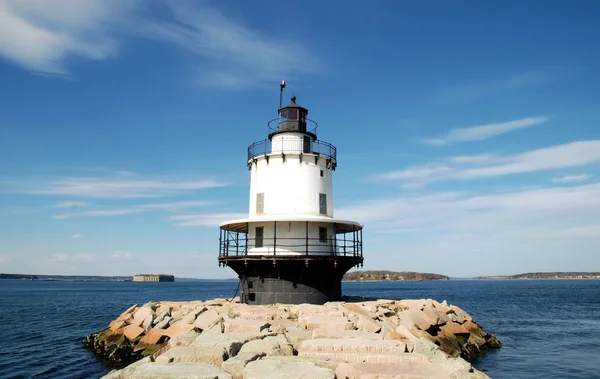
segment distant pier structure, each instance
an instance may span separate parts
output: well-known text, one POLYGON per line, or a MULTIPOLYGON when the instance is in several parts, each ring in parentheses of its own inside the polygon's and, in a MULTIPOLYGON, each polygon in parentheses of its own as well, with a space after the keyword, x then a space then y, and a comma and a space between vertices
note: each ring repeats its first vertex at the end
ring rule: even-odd
POLYGON ((341 280, 348 270, 363 263, 362 223, 354 221, 336 219, 333 214, 332 177, 338 163, 336 147, 329 143, 319 140, 317 136, 317 123, 307 118, 308 110, 296 103, 296 97, 292 95, 290 104, 281 106, 281 95, 286 82, 282 82, 280 89, 280 105, 277 118, 267 123, 270 131, 267 139, 249 145, 246 163, 250 171, 249 218, 227 221, 220 224, 219 252, 219 265, 232 268, 239 276, 241 289, 240 294, 241 302, 251 304, 286 303, 290 304, 309 303, 318 304, 341 299, 341 280))
POLYGON ((173 275, 159 274, 138 274, 133 276, 133 281, 136 282, 174 282, 175 279, 173 275))

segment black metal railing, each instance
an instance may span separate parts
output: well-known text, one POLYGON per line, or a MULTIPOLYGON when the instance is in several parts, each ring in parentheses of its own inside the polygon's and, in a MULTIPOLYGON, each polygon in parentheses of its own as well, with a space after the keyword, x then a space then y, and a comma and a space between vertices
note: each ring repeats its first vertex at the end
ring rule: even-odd
POLYGON ((224 257, 233 257, 248 256, 250 251, 252 256, 287 256, 291 255, 298 256, 324 256, 363 257, 362 242, 362 230, 352 232, 337 234, 335 238, 329 238, 325 239, 310 237, 304 237, 284 238, 278 237, 248 238, 247 233, 227 231, 222 229, 219 240, 219 256, 224 257))
MULTIPOLYGON (((286 122, 302 123, 301 121, 296 119, 282 118, 277 118, 268 122, 268 127, 272 132, 276 133, 281 131, 279 128, 280 124, 285 125, 286 122)), ((299 132, 304 132, 312 134, 316 134, 316 130, 318 129, 318 124, 316 121, 309 119, 305 119, 304 124, 306 125, 306 129, 299 132)))
POLYGON ((310 142, 310 149, 307 150, 302 140, 280 140, 276 141, 276 148, 273 150, 273 141, 267 139, 255 142, 248 147, 248 162, 256 157, 262 156, 273 153, 294 154, 313 154, 325 157, 325 158, 334 162, 337 162, 337 150, 335 146, 330 143, 319 140, 310 142))

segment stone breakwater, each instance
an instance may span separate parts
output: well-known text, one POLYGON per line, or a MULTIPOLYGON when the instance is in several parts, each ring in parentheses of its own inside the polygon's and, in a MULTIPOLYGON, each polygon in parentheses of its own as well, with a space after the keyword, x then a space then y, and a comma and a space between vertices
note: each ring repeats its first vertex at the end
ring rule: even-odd
POLYGON ((286 378, 405 378, 438 379, 489 378, 469 363, 488 348, 499 348, 500 344, 493 334, 488 334, 461 308, 432 300, 382 300, 348 299, 344 302, 332 302, 321 305, 288 305, 282 304, 255 306, 240 304, 237 300, 215 299, 207 301, 149 303, 142 306, 134 305, 112 322, 106 330, 88 336, 84 343, 98 355, 115 363, 130 366, 109 372, 104 378, 286 378))

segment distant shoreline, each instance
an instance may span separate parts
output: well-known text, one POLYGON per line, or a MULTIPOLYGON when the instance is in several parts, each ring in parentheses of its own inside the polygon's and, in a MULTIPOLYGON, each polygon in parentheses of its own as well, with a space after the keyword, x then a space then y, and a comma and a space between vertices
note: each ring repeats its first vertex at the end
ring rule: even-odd
POLYGON ((472 279, 498 280, 504 280, 508 279, 513 280, 517 279, 540 280, 549 280, 572 279, 600 279, 600 272, 532 272, 528 273, 524 273, 515 275, 499 276, 500 275, 492 276, 479 276, 472 279))
MULTIPOLYGON (((439 281, 450 280, 585 280, 587 279, 596 280, 600 279, 600 272, 569 272, 527 273, 514 275, 498 276, 479 276, 470 278, 466 277, 453 278, 436 274, 409 273, 415 276, 405 275, 400 280, 399 276, 390 276, 386 278, 385 274, 381 275, 381 273, 392 273, 381 271, 361 271, 351 273, 354 274, 349 278, 345 278, 341 281, 348 283, 407 282, 439 281), (376 275, 372 273, 379 273, 376 275)), ((124 282, 132 282, 132 276, 97 276, 75 275, 43 275, 21 274, 12 274, 0 273, 0 280, 25 280, 48 281, 101 281, 124 282)), ((176 281, 181 282, 206 281, 237 281, 237 278, 214 279, 184 278, 175 277, 176 281)))

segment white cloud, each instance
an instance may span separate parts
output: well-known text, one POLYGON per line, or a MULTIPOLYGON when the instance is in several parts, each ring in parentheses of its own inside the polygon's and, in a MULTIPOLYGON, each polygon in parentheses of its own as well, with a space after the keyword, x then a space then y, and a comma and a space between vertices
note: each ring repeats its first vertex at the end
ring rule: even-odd
POLYGON ((593 163, 600 162, 600 140, 592 140, 590 141, 579 141, 540 149, 508 157, 513 162, 505 164, 485 167, 480 168, 466 169, 458 173, 457 177, 462 178, 492 177, 518 173, 522 173, 582 166, 593 163))
MULTIPOLYGON (((451 157, 448 162, 432 163, 384 173, 374 176, 374 179, 385 180, 403 180, 411 183, 416 182, 421 183, 444 180, 487 178, 514 174, 570 168, 584 166, 600 162, 600 140, 590 140, 588 141, 579 141, 530 151, 523 153, 511 155, 501 155, 485 154, 470 156, 463 156, 451 157)), ((588 179, 585 177, 568 178, 573 181, 588 179)))
POLYGON ((118 251, 115 251, 109 256, 110 260, 117 261, 129 261, 133 260, 133 256, 130 252, 126 251, 116 250, 118 251))
POLYGON ((142 209, 125 208, 123 209, 110 209, 96 210, 84 212, 83 212, 78 215, 99 216, 109 216, 124 215, 137 213, 145 211, 142 209))
POLYGON ((444 139, 438 138, 432 138, 428 139, 423 139, 422 142, 429 145, 434 146, 442 146, 447 144, 447 143, 444 139))
POLYGON ((176 180, 171 178, 149 177, 124 177, 118 175, 109 177, 71 177, 39 182, 28 182, 14 183, 9 191, 37 195, 73 196, 87 198, 115 198, 115 199, 164 197, 190 193, 197 190, 227 186, 227 184, 210 179, 202 180, 176 180))
POLYGON ((453 162, 458 163, 482 163, 487 162, 498 159, 498 156, 497 156, 493 154, 480 154, 482 155, 462 156, 456 156, 449 159, 453 162))
POLYGON ((77 217, 84 217, 88 216, 95 217, 102 217, 126 215, 144 212, 154 212, 156 211, 171 212, 189 208, 219 204, 218 202, 206 201, 180 201, 178 202, 152 203, 148 204, 133 205, 123 208, 95 209, 73 213, 59 214, 52 216, 53 219, 67 219, 77 217))
POLYGON ((585 173, 587 174, 572 175, 568 175, 560 177, 553 178, 551 182, 558 183, 570 183, 586 181, 592 177, 592 175, 585 173))
POLYGON ((60 214, 52 216, 53 219, 68 219, 76 217, 90 216, 97 217, 103 217, 124 215, 133 214, 148 211, 144 209, 128 208, 123 208, 121 209, 101 209, 75 213, 65 214, 60 214))
POLYGON ((71 214, 59 214, 51 216, 53 217, 51 218, 55 219, 68 219, 73 217, 73 215, 71 214))
POLYGON ((259 31, 246 25, 243 21, 230 16, 217 8, 223 5, 201 1, 176 1, 158 0, 151 3, 134 0, 1 0, 0 5, 0 56, 33 72, 64 77, 70 77, 69 62, 74 59, 82 59, 100 61, 114 57, 125 40, 141 38, 172 44, 191 52, 202 84, 224 88, 241 88, 266 82, 277 82, 284 78, 290 80, 298 73, 312 72, 316 64, 314 55, 288 34, 272 31, 259 31))
POLYGON ((83 235, 81 234, 74 234, 69 238, 74 239, 79 239, 83 238, 83 235))
POLYGON ((443 165, 425 165, 421 166, 418 166, 399 171, 395 171, 379 175, 378 179, 395 180, 399 179, 406 180, 426 180, 430 178, 438 177, 449 173, 455 170, 451 167, 443 165))
POLYGON ((137 207, 145 209, 160 210, 169 211, 180 210, 185 208, 198 207, 217 204, 217 202, 203 201, 181 201, 179 202, 157 203, 152 204, 148 204, 138 205, 137 207))
POLYGON ((355 220, 365 223, 365 246, 369 246, 369 254, 365 263, 372 267, 385 264, 392 269, 426 270, 457 275, 509 274, 518 271, 575 271, 583 269, 600 270, 600 257, 596 252, 600 242, 600 230, 597 225, 600 212, 600 183, 576 186, 525 189, 487 194, 460 192, 444 192, 428 195, 407 195, 388 198, 368 200, 336 210, 336 217, 355 220), (395 265, 389 254, 390 250, 398 253, 402 263, 395 265), (375 235, 402 233, 398 238, 382 238, 375 235))
POLYGON ((177 45, 196 54, 199 61, 200 81, 206 85, 227 88, 241 88, 265 82, 278 82, 283 79, 291 80, 296 73, 311 72, 315 66, 315 56, 295 39, 288 38, 290 34, 271 32, 259 32, 245 25, 242 21, 229 16, 207 2, 175 1, 177 2, 165 2, 164 14, 173 18, 169 21, 163 16, 160 21, 148 18, 135 24, 136 32, 147 38, 163 40, 177 45))
POLYGON ((133 5, 133 1, 123 0, 55 0, 51 1, 29 0, 2 0, 0 4, 0 56, 32 71, 47 74, 65 76, 70 75, 66 60, 76 57, 93 60, 103 60, 115 55, 118 43, 109 33, 116 23, 133 5))
POLYGON ((528 117, 526 118, 499 123, 482 125, 466 128, 453 129, 443 136, 435 139, 426 139, 422 141, 425 143, 434 146, 439 146, 451 143, 484 140, 512 131, 529 127, 547 122, 550 118, 546 117, 528 117))
POLYGON ((83 207, 87 206, 87 203, 83 201, 69 201, 67 202, 61 202, 55 205, 57 206, 54 207, 61 208, 70 208, 83 207))
POLYGON ((174 222, 175 225, 182 226, 193 226, 216 227, 222 222, 228 220, 239 219, 247 217, 249 215, 246 213, 207 213, 203 214, 188 214, 172 216, 167 219, 174 222))

